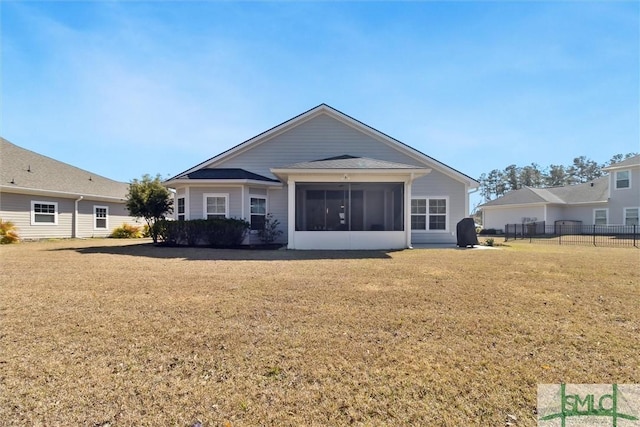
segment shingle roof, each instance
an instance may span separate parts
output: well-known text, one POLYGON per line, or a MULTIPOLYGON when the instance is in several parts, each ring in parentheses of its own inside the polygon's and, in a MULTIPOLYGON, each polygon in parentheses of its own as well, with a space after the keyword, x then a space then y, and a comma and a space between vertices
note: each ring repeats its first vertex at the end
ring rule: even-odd
POLYGON ((416 166, 373 159, 348 155, 342 155, 325 159, 303 162, 285 166, 281 169, 422 169, 416 166))
POLYGON ((56 160, 20 147, 0 137, 0 186, 7 189, 15 189, 42 190, 52 192, 70 193, 75 195, 94 196, 123 199, 125 198, 129 188, 129 184, 112 180, 96 174, 56 160))
POLYGON ((192 172, 178 178, 178 179, 186 177, 189 179, 202 179, 235 180, 246 180, 244 179, 271 182, 280 182, 277 180, 270 178, 239 168, 213 168, 211 169, 202 169, 192 172))
POLYGON ((559 204, 566 204, 589 203, 606 202, 608 193, 609 179, 607 175, 586 183, 560 187, 538 188, 524 187, 520 189, 511 191, 501 197, 481 205, 481 207, 500 206, 522 204, 544 203, 559 204))
POLYGON ((605 168, 603 168, 604 170, 622 168, 620 167, 625 167, 640 166, 640 155, 636 155, 636 156, 631 157, 620 162, 612 164, 605 168))

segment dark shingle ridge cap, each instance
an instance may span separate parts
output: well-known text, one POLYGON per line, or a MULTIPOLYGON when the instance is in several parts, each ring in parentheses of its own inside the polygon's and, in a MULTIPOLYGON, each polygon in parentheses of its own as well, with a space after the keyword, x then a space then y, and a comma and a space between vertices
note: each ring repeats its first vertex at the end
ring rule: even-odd
POLYGON ((178 179, 186 177, 189 179, 245 179, 272 182, 280 182, 280 181, 240 168, 203 168, 181 176, 178 179))

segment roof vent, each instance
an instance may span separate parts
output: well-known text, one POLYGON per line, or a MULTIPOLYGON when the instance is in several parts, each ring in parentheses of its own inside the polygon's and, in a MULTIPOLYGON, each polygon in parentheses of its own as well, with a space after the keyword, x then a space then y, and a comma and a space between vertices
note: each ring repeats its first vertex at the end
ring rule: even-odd
POLYGON ((92 181, 92 177, 90 175, 89 180, 90 181, 92 181))
POLYGON ((594 185, 593 181, 592 183, 591 181, 590 186, 593 187, 594 185))
POLYGON ((13 177, 10 183, 12 184, 15 184, 15 181, 13 177))
POLYGON ((29 164, 28 167, 27 172, 32 172, 29 164))

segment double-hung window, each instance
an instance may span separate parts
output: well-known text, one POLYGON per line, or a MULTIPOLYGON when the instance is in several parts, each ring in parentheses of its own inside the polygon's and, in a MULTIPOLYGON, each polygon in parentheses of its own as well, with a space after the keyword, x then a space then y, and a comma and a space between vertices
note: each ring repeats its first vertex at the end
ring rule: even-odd
POLYGON ((624 171, 617 171, 615 174, 615 188, 618 189, 623 189, 630 188, 631 183, 630 180, 630 173, 629 169, 624 171))
POLYGON ((204 194, 204 215, 206 219, 223 219, 228 217, 228 194, 204 194))
POLYGON ((179 197, 181 198, 177 198, 177 219, 180 220, 185 220, 185 198, 183 197, 179 197))
POLYGON ((266 198, 262 197, 251 197, 250 201, 251 219, 251 230, 263 230, 265 226, 266 208, 266 198))
POLYGON ((607 213, 608 213, 607 209, 595 209, 594 212, 594 225, 606 225, 608 224, 607 213))
POLYGON ((51 202, 31 201, 31 225, 57 225, 57 220, 58 206, 57 202, 51 202))
POLYGON ((640 225, 639 218, 639 213, 640 209, 638 208, 625 208, 624 211, 624 225, 630 226, 635 225, 640 225))
POLYGON ((447 198, 427 198, 423 199, 417 198, 411 200, 411 226, 412 230, 425 230, 434 231, 447 229, 447 198))
POLYGON ((94 230, 106 230, 108 227, 108 207, 104 206, 94 206, 94 230))

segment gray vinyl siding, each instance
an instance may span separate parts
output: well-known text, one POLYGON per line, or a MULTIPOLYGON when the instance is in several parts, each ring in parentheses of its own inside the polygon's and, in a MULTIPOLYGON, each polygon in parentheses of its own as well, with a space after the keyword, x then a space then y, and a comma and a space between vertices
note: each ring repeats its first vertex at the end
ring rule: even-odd
MULTIPOLYGON (((228 194, 229 196, 228 204, 229 208, 229 212, 228 216, 231 218, 243 218, 242 207, 242 191, 241 187, 191 187, 189 194, 189 211, 190 219, 201 219, 205 217, 203 200, 203 196, 205 193, 228 194)), ((246 204, 245 207, 248 213, 249 208, 246 204)))
POLYGON ((73 225, 74 201, 69 199, 56 198, 34 195, 25 195, 9 193, 2 193, 0 204, 0 218, 13 222, 18 230, 18 234, 21 239, 64 238, 68 238, 72 237, 73 225), (52 202, 57 203, 57 224, 35 225, 31 225, 31 201, 52 202))
POLYGON ((609 212, 609 224, 624 224, 624 208, 640 207, 640 171, 639 167, 634 169, 629 169, 631 172, 631 179, 630 188, 622 189, 615 189, 615 172, 610 173, 610 189, 609 212))
MULTIPOLYGON (((19 238, 26 240, 52 238, 73 238, 74 225, 75 199, 71 199, 9 193, 1 193, 0 198, 0 218, 11 221, 17 226, 19 238), (31 201, 56 202, 58 207, 57 224, 37 225, 31 225, 31 201)), ((111 203, 87 200, 83 200, 78 203, 78 237, 106 237, 117 227, 125 223, 141 225, 128 215, 125 205, 121 203, 111 203), (93 222, 94 218, 93 206, 108 206, 108 230, 94 230, 93 222)))
POLYGON ((81 200, 78 205, 78 237, 82 238, 107 237, 117 228, 125 224, 140 226, 144 224, 143 218, 137 221, 133 218, 129 216, 128 211, 123 203, 114 203, 86 200, 81 200), (94 224, 95 219, 94 210, 95 206, 108 207, 107 224, 107 228, 104 230, 100 229, 96 230, 94 224))
POLYGON ((305 161, 316 160, 346 154, 420 166, 424 165, 387 144, 380 141, 335 119, 325 115, 321 115, 311 119, 288 131, 258 145, 253 147, 249 150, 214 165, 214 167, 237 168, 242 168, 268 177, 275 178, 270 172, 270 168, 278 168, 305 161))
MULTIPOLYGON (((562 217, 555 219, 558 220, 566 220, 581 221, 583 225, 593 225, 594 221, 594 209, 605 209, 608 207, 603 203, 598 204, 592 204, 576 206, 571 206, 564 208, 562 213, 562 217)), ((546 223, 549 225, 553 225, 555 221, 550 220, 546 223)), ((607 219, 609 223, 611 223, 611 219, 609 216, 607 219)), ((610 211, 609 214, 610 217, 610 211)))
MULTIPOLYGON (((414 158, 403 153, 390 145, 351 127, 329 116, 321 115, 309 120, 246 151, 213 165, 213 167, 242 168, 269 177, 276 178, 269 169, 283 167, 299 162, 322 159, 345 154, 425 167, 425 165, 414 158)), ((448 176, 432 165, 427 165, 433 169, 430 174, 415 181, 413 185, 412 196, 448 196, 450 205, 449 218, 449 229, 447 233, 438 232, 412 233, 413 243, 456 243, 455 226, 459 220, 467 216, 465 209, 466 191, 463 183, 448 176)), ((269 191, 268 210, 279 220, 283 234, 279 240, 287 242, 287 189, 286 185, 281 189, 269 191)), ((201 204, 201 196, 192 197, 192 203, 201 204)), ((206 192, 223 192, 217 189, 210 189, 206 192)))

